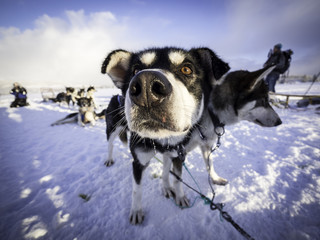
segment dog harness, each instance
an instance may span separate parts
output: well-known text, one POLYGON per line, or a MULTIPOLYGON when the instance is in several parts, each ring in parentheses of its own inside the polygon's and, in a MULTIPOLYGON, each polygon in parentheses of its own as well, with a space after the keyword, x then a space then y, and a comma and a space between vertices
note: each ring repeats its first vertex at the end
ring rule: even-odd
POLYGON ((117 99, 120 106, 124 106, 124 100, 123 102, 124 98, 120 95, 117 95, 117 99))
POLYGON ((81 114, 81 121, 84 122, 85 118, 85 114, 81 114))
MULTIPOLYGON (((132 136, 136 141, 134 142, 140 142, 139 145, 143 146, 144 148, 148 148, 152 149, 152 148, 162 153, 166 151, 176 151, 179 159, 183 162, 184 162, 187 154, 185 148, 185 147, 189 142, 191 138, 191 136, 193 132, 196 128, 192 128, 181 142, 176 145, 165 145, 165 146, 151 139, 147 138, 141 138, 141 142, 136 138, 140 138, 136 133, 133 133, 132 136)), ((200 131, 200 130, 198 131, 202 134, 200 131)))

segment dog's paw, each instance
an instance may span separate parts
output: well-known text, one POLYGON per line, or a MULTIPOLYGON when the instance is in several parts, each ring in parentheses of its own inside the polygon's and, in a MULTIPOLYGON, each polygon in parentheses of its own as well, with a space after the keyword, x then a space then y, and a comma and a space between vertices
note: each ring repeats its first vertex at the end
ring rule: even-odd
POLYGON ((109 159, 105 161, 104 165, 107 167, 112 166, 114 163, 113 159, 109 159))
POLYGON ((217 177, 219 178, 212 178, 212 183, 217 185, 221 185, 224 186, 228 184, 228 180, 225 179, 221 177, 217 177))
POLYGON ((131 210, 129 219, 131 224, 134 225, 141 224, 144 220, 144 214, 142 210, 141 209, 136 211, 135 210, 131 210))
POLYGON ((175 198, 176 204, 180 207, 185 208, 190 206, 190 204, 188 198, 185 196, 181 196, 183 197, 177 197, 175 198))
POLYGON ((162 187, 162 191, 163 195, 167 198, 175 198, 175 193, 173 189, 174 188, 168 187, 162 187))

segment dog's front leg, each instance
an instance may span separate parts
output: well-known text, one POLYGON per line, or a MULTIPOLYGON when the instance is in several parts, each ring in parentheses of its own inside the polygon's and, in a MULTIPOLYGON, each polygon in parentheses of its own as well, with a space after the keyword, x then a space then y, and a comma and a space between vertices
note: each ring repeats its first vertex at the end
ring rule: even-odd
MULTIPOLYGON (((104 164, 108 167, 114 164, 113 153, 114 141, 117 136, 120 135, 121 131, 125 131, 120 127, 116 127, 116 125, 114 122, 110 121, 108 121, 106 128, 107 137, 108 145, 108 155, 107 159, 104 164)), ((107 118, 110 118, 110 116, 107 116, 107 118)))
MULTIPOLYGON (((180 206, 181 207, 188 207, 189 205, 189 201, 185 195, 183 189, 181 181, 179 181, 175 176, 174 179, 173 183, 175 194, 175 198, 176 204, 180 206)), ((182 175, 182 160, 178 157, 172 159, 173 167, 173 171, 180 179, 182 175)))
POLYGON ((175 195, 174 190, 170 187, 169 176, 172 163, 172 159, 171 158, 168 154, 164 153, 163 156, 163 164, 162 181, 162 192, 163 194, 166 198, 175 197, 175 195))
POLYGON ((90 122, 91 126, 94 127, 96 123, 95 119, 93 117, 92 120, 90 122))
POLYGON ((209 146, 205 145, 206 146, 201 146, 202 153, 203 157, 206 167, 207 171, 211 178, 213 183, 219 185, 225 185, 229 182, 227 180, 221 177, 215 172, 213 164, 213 160, 212 156, 210 159, 211 152, 211 148, 209 146))
POLYGON ((78 115, 78 125, 84 127, 85 125, 82 121, 82 115, 80 112, 78 115))
POLYGON ((142 209, 142 188, 141 184, 144 170, 148 165, 151 159, 154 155, 154 152, 150 151, 146 152, 141 149, 132 149, 131 147, 131 151, 134 158, 133 165, 132 163, 133 169, 133 183, 132 198, 132 202, 130 214, 130 223, 134 225, 136 224, 140 224, 143 222, 144 218, 144 213, 142 209))

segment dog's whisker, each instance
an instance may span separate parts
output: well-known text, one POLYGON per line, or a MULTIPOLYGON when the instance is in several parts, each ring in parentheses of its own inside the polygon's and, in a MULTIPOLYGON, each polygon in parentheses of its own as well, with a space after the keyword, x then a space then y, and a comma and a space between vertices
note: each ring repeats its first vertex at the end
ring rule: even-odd
POLYGON ((120 127, 121 126, 125 124, 126 125, 127 125, 125 117, 123 117, 116 123, 114 128, 120 127))
POLYGON ((137 134, 133 133, 131 139, 131 143, 129 143, 133 146, 137 144, 139 140, 139 138, 137 134))
POLYGON ((125 115, 124 110, 125 109, 120 109, 122 110, 118 110, 120 111, 114 115, 115 117, 121 115, 125 115))
POLYGON ((108 114, 106 115, 111 114, 120 110, 120 114, 122 112, 124 112, 124 108, 126 107, 123 106, 121 106, 115 109, 110 112, 106 113, 108 114))

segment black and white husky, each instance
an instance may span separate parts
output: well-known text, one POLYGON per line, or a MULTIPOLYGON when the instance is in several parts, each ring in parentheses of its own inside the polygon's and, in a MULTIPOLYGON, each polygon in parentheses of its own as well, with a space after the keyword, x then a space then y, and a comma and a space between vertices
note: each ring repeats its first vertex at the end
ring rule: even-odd
POLYGON ((77 103, 79 107, 79 111, 75 113, 72 113, 68 115, 64 118, 57 121, 51 124, 51 126, 59 125, 69 123, 75 123, 77 122, 79 126, 85 126, 85 124, 90 123, 92 127, 93 126, 95 125, 97 119, 106 117, 105 116, 105 110, 100 113, 95 113, 93 103, 89 98, 84 97, 77 99, 77 103))
POLYGON ((198 143, 202 151, 203 157, 205 161, 208 172, 214 184, 225 185, 228 181, 217 174, 214 169, 213 164, 213 160, 210 155, 213 144, 217 141, 218 135, 224 132, 224 126, 234 124, 244 120, 257 124, 263 127, 274 127, 280 125, 282 122, 280 118, 269 103, 268 88, 263 80, 275 67, 268 67, 252 72, 240 70, 228 73, 219 80, 213 83, 213 88, 210 97, 208 109, 208 113, 210 117, 210 123, 205 123, 205 116, 201 125, 201 126, 205 126, 202 132, 203 134, 202 140, 198 143))
POLYGON ((202 126, 202 120, 204 116, 210 121, 207 109, 213 82, 225 74, 229 69, 228 64, 221 60, 214 52, 207 48, 195 48, 188 51, 180 48, 154 48, 135 53, 122 50, 117 50, 110 53, 105 60, 102 66, 102 73, 108 73, 117 87, 121 89, 124 100, 124 115, 130 134, 129 146, 133 157, 133 181, 132 202, 129 221, 133 224, 141 224, 144 218, 141 201, 142 195, 141 181, 145 169, 154 155, 158 152, 163 153, 163 191, 166 196, 174 195, 177 204, 181 206, 188 206, 189 202, 185 195, 181 184, 178 180, 174 180, 172 189, 169 183, 169 172, 173 163, 173 171, 176 175, 181 176, 182 170, 182 164, 185 158, 187 150, 197 146, 196 142, 199 135, 198 126, 202 126))

